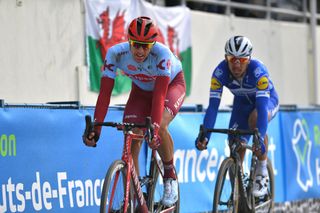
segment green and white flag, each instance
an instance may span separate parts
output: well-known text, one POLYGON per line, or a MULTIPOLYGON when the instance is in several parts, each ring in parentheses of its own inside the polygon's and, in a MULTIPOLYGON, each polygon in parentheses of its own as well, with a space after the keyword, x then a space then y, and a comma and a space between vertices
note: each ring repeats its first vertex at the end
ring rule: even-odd
MULTIPOLYGON (((84 0, 86 11, 86 28, 87 50, 87 60, 89 68, 90 89, 93 91, 99 91, 100 87, 100 78, 105 55, 109 47, 121 42, 127 41, 127 28, 131 20, 139 16, 148 16, 155 20, 161 32, 158 41, 163 43, 169 47, 173 53, 177 55, 181 59, 187 85, 187 95, 190 95, 191 81, 191 70, 192 66, 191 55, 191 14, 189 9, 185 6, 169 7, 164 7, 156 6, 142 0, 84 0)), ((114 88, 113 95, 117 95, 124 92, 128 92, 131 88, 131 80, 123 74, 121 70, 118 70, 114 88)))

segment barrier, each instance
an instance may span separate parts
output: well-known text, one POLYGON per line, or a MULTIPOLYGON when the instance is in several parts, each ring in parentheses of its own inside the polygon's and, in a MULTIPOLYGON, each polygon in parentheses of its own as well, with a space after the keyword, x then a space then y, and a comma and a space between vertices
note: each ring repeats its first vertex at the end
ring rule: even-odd
MULTIPOLYGON (((87 114, 93 114, 93 108, 76 106, 69 108, 50 107, 46 105, 33 107, 11 107, 3 105, 0 109, 0 212, 32 212, 36 211, 67 212, 98 212, 103 181, 107 168, 114 159, 119 158, 122 145, 122 133, 111 128, 104 128, 97 148, 90 148, 83 145, 81 138, 85 123, 83 118, 87 114)), ((275 199, 277 203, 312 198, 320 198, 320 133, 319 129, 320 111, 315 111, 295 109, 291 110, 281 110, 272 122, 268 129, 269 139, 269 151, 268 155, 273 164, 276 182, 276 194, 275 199)), ((212 208, 213 193, 218 167, 228 152, 226 145, 226 136, 217 134, 213 135, 207 150, 202 152, 195 150, 194 141, 205 113, 196 110, 192 112, 184 111, 178 114, 170 127, 170 131, 175 142, 175 164, 178 172, 181 194, 181 212, 203 212, 208 211, 212 208)), ((216 127, 224 128, 228 126, 230 111, 221 111, 218 115, 216 127)), ((118 107, 108 110, 107 121, 122 121, 122 109, 118 107)), ((148 149, 144 145, 140 158, 140 170, 144 174, 148 149)), ((244 168, 248 168, 248 162, 244 161, 244 168)))

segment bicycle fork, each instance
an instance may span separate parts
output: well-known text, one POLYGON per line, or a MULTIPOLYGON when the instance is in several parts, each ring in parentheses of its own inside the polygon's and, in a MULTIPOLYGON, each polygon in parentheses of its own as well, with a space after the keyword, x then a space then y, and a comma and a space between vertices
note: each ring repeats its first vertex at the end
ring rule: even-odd
POLYGON ((240 198, 239 212, 246 212, 246 210, 244 210, 248 208, 247 202, 246 202, 248 197, 247 193, 247 189, 244 183, 243 184, 243 179, 242 162, 240 156, 238 152, 233 152, 233 155, 232 155, 236 163, 235 171, 235 175, 239 178, 238 179, 240 198))

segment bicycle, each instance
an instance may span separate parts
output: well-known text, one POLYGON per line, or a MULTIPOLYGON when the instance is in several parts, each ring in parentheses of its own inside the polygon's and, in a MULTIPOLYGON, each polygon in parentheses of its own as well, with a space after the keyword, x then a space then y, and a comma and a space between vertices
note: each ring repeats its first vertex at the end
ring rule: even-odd
POLYGON ((121 160, 115 160, 110 166, 105 177, 101 196, 100 209, 100 213, 127 212, 132 213, 136 211, 144 213, 151 212, 161 213, 172 212, 179 212, 180 204, 180 193, 178 187, 178 201, 173 206, 169 207, 164 206, 161 204, 161 200, 163 192, 163 167, 162 162, 156 150, 152 150, 149 172, 145 177, 138 177, 133 161, 131 151, 132 139, 145 139, 148 144, 153 134, 153 126, 151 123, 151 118, 147 116, 145 124, 108 122, 94 122, 92 123, 90 114, 85 117, 86 123, 85 134, 91 131, 94 126, 107 126, 116 128, 124 133, 124 144, 122 152, 121 160), (136 134, 132 132, 133 128, 145 128, 145 135, 136 134), (146 188, 146 192, 142 192, 144 187, 146 188))
MULTIPOLYGON (((258 159, 256 155, 252 150, 252 147, 247 144, 239 142, 238 140, 234 140, 230 145, 229 141, 230 156, 224 159, 219 169, 214 191, 213 204, 213 212, 231 212, 235 213, 240 212, 253 212, 257 211, 272 212, 274 204, 274 177, 272 165, 268 158, 267 167, 269 177, 268 194, 261 198, 255 198, 252 193, 253 191, 253 185, 255 176, 256 164, 258 159), (251 164, 249 172, 249 178, 247 179, 243 173, 242 168, 242 163, 239 155, 237 151, 243 147, 252 151, 251 164)), ((246 135, 253 135, 253 144, 258 147, 259 143, 259 134, 257 129, 253 130, 227 129, 205 129, 201 124, 199 135, 201 141, 203 136, 204 138, 205 132, 210 132, 221 133, 235 136, 246 135)))

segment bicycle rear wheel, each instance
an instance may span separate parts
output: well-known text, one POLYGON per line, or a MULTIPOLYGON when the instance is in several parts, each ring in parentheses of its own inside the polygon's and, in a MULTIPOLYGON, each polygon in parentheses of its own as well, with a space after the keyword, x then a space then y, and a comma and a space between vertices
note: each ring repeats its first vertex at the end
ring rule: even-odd
MULTIPOLYGON (((161 174, 157 165, 159 165, 163 175, 164 170, 163 169, 163 165, 161 159, 156 157, 156 158, 153 157, 151 162, 150 169, 150 173, 149 173, 152 178, 148 186, 148 197, 147 202, 149 211, 153 213, 159 212, 167 208, 161 204, 161 200, 163 196, 164 191, 163 193, 164 188, 163 183, 163 178, 161 174)), ((179 183, 178 185, 178 200, 175 204, 174 207, 174 211, 175 213, 179 213, 180 207, 180 196, 179 183)))
POLYGON ((219 169, 219 170, 215 186, 213 202, 213 213, 222 212, 231 212, 235 213, 238 212, 240 204, 239 185, 239 179, 236 173, 236 163, 231 157, 224 159, 219 169))
POLYGON ((104 181, 102 193, 101 198, 100 209, 100 213, 107 213, 105 212, 112 213, 129 212, 134 213, 134 205, 133 194, 132 190, 130 190, 127 209, 124 209, 125 198, 126 186, 126 182, 127 168, 125 162, 118 160, 113 162, 109 168, 104 181))

